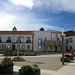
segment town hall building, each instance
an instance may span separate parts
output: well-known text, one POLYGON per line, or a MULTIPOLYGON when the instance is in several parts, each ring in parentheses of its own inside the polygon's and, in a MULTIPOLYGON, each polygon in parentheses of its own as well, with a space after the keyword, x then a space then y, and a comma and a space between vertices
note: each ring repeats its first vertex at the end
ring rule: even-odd
MULTIPOLYGON (((17 31, 17 29, 15 26, 12 31, 0 31, 0 53, 3 53, 8 51, 11 52, 17 52, 17 45, 18 39, 20 39, 19 44, 19 51, 22 52, 43 52, 41 51, 45 52, 43 51, 49 52, 47 51, 53 52, 57 52, 61 51, 61 39, 62 41, 61 36, 61 32, 55 31, 17 31)), ((65 47, 65 44, 64 45, 65 47)))

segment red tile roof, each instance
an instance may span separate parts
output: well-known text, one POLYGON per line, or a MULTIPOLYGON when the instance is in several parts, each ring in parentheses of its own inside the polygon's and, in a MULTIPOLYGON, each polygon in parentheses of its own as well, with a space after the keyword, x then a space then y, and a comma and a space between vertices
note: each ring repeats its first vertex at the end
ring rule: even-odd
POLYGON ((66 36, 75 36, 75 31, 67 31, 66 33, 65 31, 66 36))
POLYGON ((14 31, 16 32, 12 31, 0 31, 0 34, 31 34, 32 36, 33 32, 34 31, 14 31))

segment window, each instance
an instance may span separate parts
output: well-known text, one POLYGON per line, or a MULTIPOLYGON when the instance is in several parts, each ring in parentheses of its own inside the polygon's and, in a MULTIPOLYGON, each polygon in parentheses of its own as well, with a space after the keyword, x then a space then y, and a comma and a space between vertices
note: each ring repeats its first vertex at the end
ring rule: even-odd
POLYGON ((42 49, 42 45, 39 45, 38 48, 41 49, 42 49))
POLYGON ((8 37, 8 40, 11 40, 11 37, 8 37))
POLYGON ((25 45, 22 45, 22 49, 25 49, 25 45))
POLYGON ((11 37, 8 37, 7 40, 7 42, 11 42, 11 37))
POLYGON ((42 39, 40 37, 38 40, 39 45, 40 44, 42 44, 42 39))
POLYGON ((59 41, 59 37, 57 37, 57 41, 59 41))
POLYGON ((72 37, 71 39, 70 37, 69 39, 72 44, 73 40, 72 37))
POLYGON ((4 44, 2 44, 2 49, 6 49, 6 45, 4 44))
POLYGON ((1 48, 1 43, 0 45, 0 50, 1 48))
POLYGON ((27 43, 31 43, 31 38, 29 37, 27 37, 27 42, 26 40, 27 43))
POLYGON ((66 44, 68 44, 68 39, 66 39, 66 44))
POLYGON ((72 46, 70 46, 70 49, 72 49, 72 46))
POLYGON ((0 42, 2 42, 2 37, 0 37, 0 42))
POLYGON ((30 45, 27 45, 27 49, 30 49, 30 45))
POLYGON ((27 40, 31 40, 31 38, 29 37, 27 37, 27 40))
POLYGON ((59 46, 60 48, 60 45, 59 46))
POLYGON ((1 41, 1 36, 0 39, 1 41))

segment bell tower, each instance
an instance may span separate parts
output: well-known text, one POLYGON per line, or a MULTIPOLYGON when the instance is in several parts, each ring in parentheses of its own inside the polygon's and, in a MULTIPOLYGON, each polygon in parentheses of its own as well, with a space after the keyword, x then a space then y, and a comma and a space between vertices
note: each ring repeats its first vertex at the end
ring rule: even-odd
POLYGON ((15 26, 13 29, 14 32, 18 30, 17 29, 15 26))

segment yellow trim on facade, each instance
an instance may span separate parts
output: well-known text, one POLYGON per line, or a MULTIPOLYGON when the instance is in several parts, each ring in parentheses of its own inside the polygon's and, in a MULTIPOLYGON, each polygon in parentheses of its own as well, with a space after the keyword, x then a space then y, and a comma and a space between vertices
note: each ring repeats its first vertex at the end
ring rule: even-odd
POLYGON ((27 51, 32 52, 32 50, 26 50, 28 49, 24 50, 22 49, 18 51, 27 51))
MULTIPOLYGON (((0 42, 1 44, 4 43, 5 43, 9 44, 7 43, 12 44, 14 43, 14 44, 18 42, 0 42)), ((20 43, 23 44, 21 43, 26 44, 32 44, 32 42, 29 43, 23 42, 20 43)))
POLYGON ((35 52, 46 52, 44 51, 32 51, 35 52))

